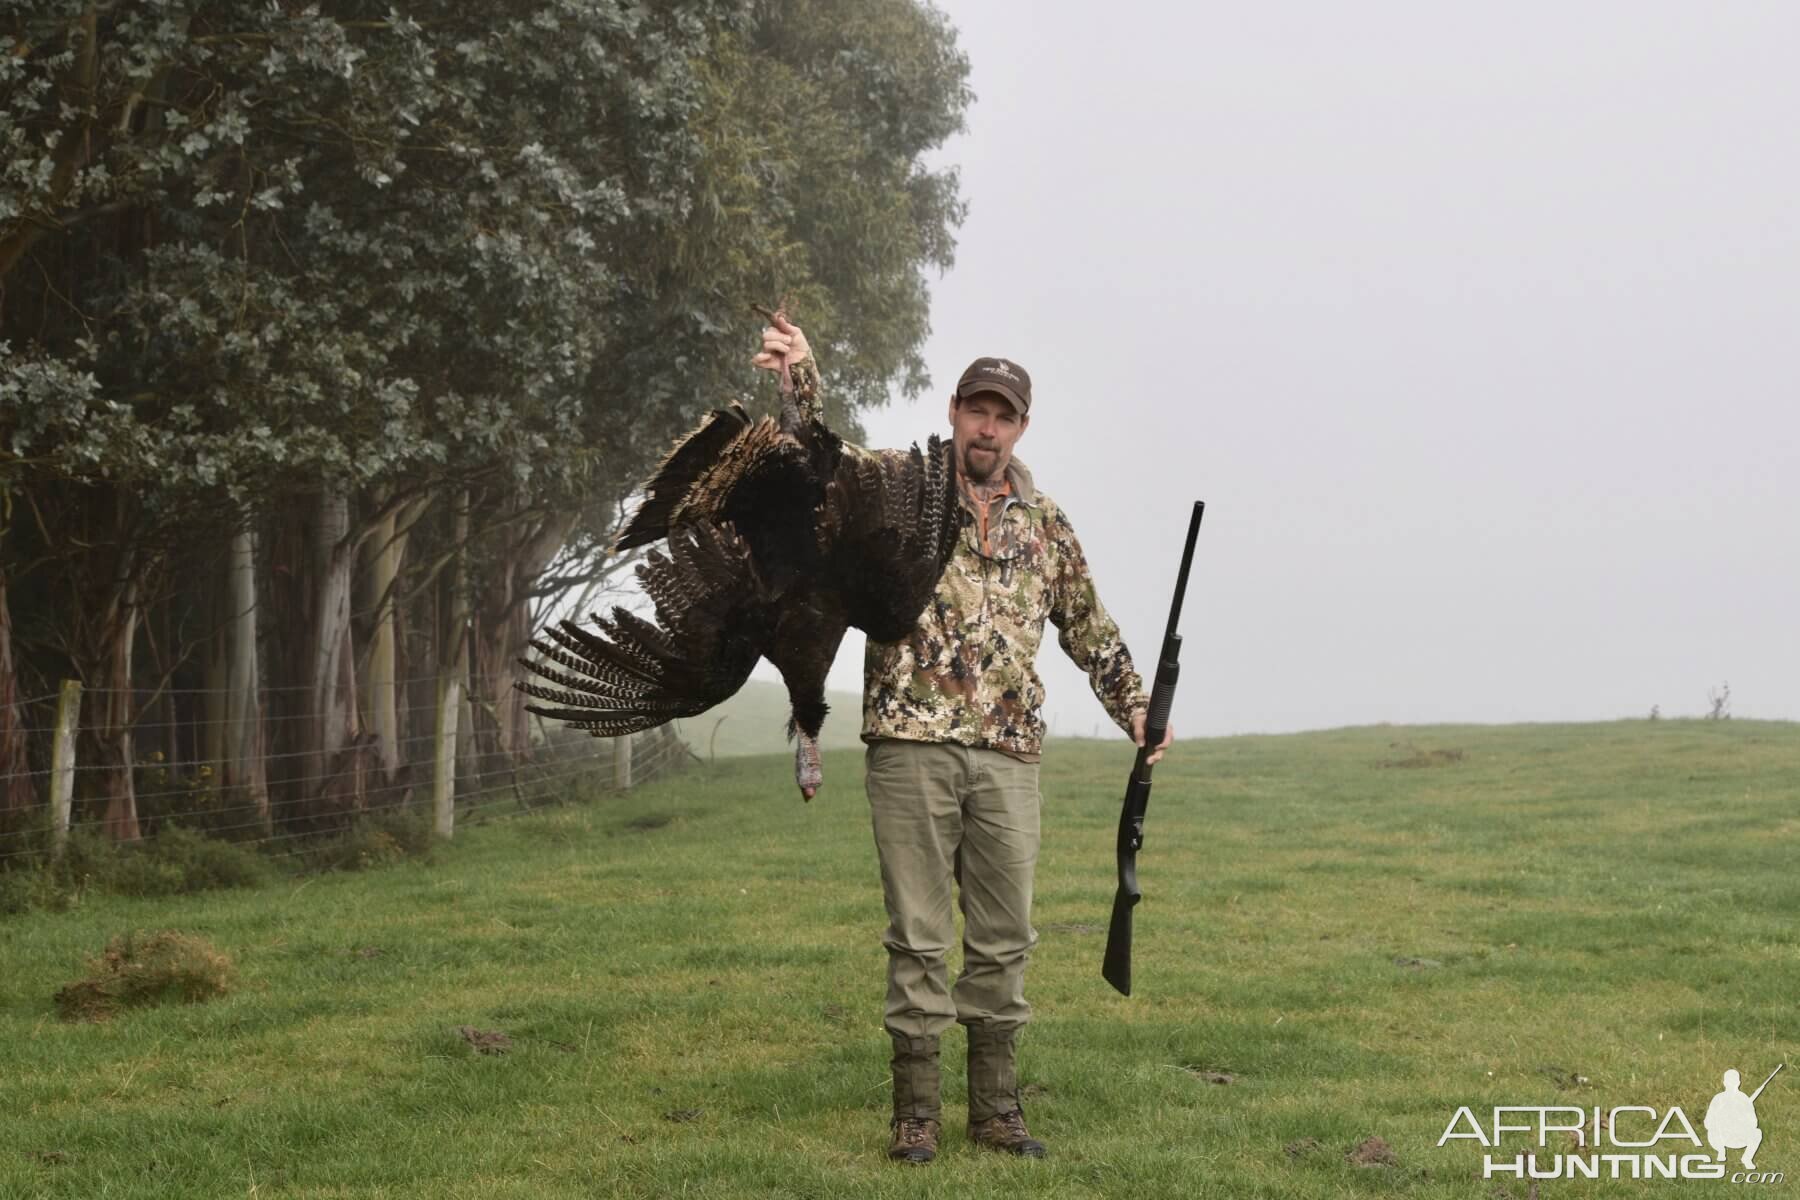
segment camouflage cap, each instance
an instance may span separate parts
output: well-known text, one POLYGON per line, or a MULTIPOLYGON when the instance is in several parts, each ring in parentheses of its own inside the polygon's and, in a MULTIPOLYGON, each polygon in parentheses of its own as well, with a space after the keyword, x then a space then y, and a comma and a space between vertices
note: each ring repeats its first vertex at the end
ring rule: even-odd
POLYGON ((956 394, 958 398, 965 398, 987 390, 1004 396, 1019 414, 1028 414, 1031 402, 1031 386, 1029 376, 1025 369, 1014 361, 995 357, 983 357, 975 360, 963 373, 957 385, 956 394))

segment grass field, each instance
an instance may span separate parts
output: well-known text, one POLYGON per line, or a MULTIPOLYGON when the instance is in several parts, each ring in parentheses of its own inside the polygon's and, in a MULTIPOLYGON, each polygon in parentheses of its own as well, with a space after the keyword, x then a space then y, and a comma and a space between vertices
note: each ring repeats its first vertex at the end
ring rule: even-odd
MULTIPOLYGON (((618 798, 469 827, 429 862, 294 881, 269 889, 154 901, 90 896, 76 911, 0 921, 0 1197, 1088 1196, 1151 1197, 1527 1197, 1528 1184, 1479 1179, 1480 1147, 1435 1144, 1458 1105, 1681 1106, 1697 1126, 1726 1066, 1753 1082, 1789 1063, 1757 1104, 1766 1139, 1757 1166, 1788 1176, 1759 1195, 1800 1186, 1800 725, 1666 721, 1571 726, 1377 728, 1186 742, 1157 770, 1137 921, 1136 996, 1120 998, 1098 977, 1127 744, 1052 743, 1044 766, 1045 834, 1034 919, 1042 937, 1027 981, 1037 1016, 1021 1045, 1028 1117, 1052 1157, 1023 1163, 975 1152, 962 1137, 961 1035, 946 1039, 947 1138, 940 1160, 924 1170, 887 1164, 881 900, 856 752, 828 754, 825 792, 800 805, 786 757, 724 759, 618 798), (179 929, 208 937, 237 960, 239 990, 207 1004, 132 1011, 104 1025, 60 1023, 50 999, 115 932, 179 929), (510 1052, 484 1056, 454 1031, 461 1025, 508 1035, 510 1052), (1345 1155, 1371 1135, 1392 1146, 1393 1165, 1353 1165, 1345 1155)), ((1734 1195, 1729 1182, 1546 1182, 1543 1197, 1734 1195)))

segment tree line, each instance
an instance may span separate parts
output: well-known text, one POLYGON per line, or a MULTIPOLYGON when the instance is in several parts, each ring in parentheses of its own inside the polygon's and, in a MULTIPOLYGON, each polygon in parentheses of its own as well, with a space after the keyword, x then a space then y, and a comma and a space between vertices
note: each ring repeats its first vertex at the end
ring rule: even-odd
POLYGON ((152 751, 165 772, 207 767, 208 785, 272 826, 336 827, 413 768, 405 747, 452 689, 465 688, 478 771, 508 771, 531 753, 515 665, 545 607, 608 586, 626 564, 606 551, 636 482, 703 411, 750 392, 751 301, 785 301, 817 331, 834 421, 854 437, 858 410, 923 388, 928 274, 948 267, 962 210, 955 171, 928 159, 960 127, 971 96, 953 28, 922 0, 497 0, 493 3, 43 0, 0 7, 0 763, 0 832, 28 829, 45 800, 30 771, 48 751, 15 702, 77 677, 86 685, 78 805, 120 841, 145 833, 133 778, 152 751))

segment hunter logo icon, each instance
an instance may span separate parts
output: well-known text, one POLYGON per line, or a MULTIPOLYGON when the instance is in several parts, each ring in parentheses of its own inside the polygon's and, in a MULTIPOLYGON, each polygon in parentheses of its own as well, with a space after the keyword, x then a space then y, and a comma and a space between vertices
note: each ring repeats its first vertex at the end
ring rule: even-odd
POLYGON ((1722 1080, 1725 1088, 1714 1096, 1702 1121, 1708 1141, 1720 1162, 1725 1161, 1727 1149, 1742 1149, 1741 1163, 1746 1169, 1755 1170, 1753 1156, 1763 1140, 1754 1106, 1755 1101, 1785 1064, 1779 1064, 1753 1093, 1746 1095, 1740 1090, 1740 1074, 1734 1069, 1725 1070, 1722 1080))
POLYGON ((1786 1064, 1780 1064, 1748 1095, 1740 1089, 1740 1073, 1733 1068, 1722 1073, 1723 1090, 1713 1095, 1698 1129, 1680 1105, 1661 1109, 1653 1105, 1624 1103, 1586 1108, 1569 1105, 1496 1105, 1491 1108, 1491 1126, 1469 1106, 1459 1107, 1437 1142, 1440 1147, 1457 1140, 1475 1141, 1483 1148, 1482 1179, 1511 1175, 1518 1180, 1571 1179, 1708 1179, 1751 1184, 1781 1183, 1784 1172, 1757 1169, 1754 1157, 1764 1141, 1754 1104, 1786 1064), (1727 1165, 1728 1151, 1741 1151, 1742 1170, 1727 1165), (1573 1141, 1573 1150, 1548 1152, 1563 1137, 1573 1141))
POLYGON ((1017 380, 1020 378, 1005 360, 1001 359, 996 361, 996 365, 988 370, 994 373, 1002 375, 1010 379, 1017 380))

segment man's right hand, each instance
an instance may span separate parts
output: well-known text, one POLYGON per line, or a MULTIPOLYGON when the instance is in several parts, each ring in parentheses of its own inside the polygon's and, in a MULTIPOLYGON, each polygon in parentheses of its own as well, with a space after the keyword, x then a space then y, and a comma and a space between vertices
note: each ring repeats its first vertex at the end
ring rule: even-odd
MULTIPOLYGON (((1132 736, 1134 743, 1140 747, 1146 744, 1146 731, 1147 709, 1137 708, 1131 711, 1132 736)), ((1145 760, 1146 765, 1153 765, 1162 758, 1165 750, 1171 745, 1174 738, 1174 730, 1172 724, 1166 727, 1163 740, 1145 760)))
POLYGON ((810 350, 803 331, 787 320, 784 313, 776 312, 771 325, 763 328, 763 350, 752 358, 753 365, 773 371, 780 372, 808 359, 810 350))

